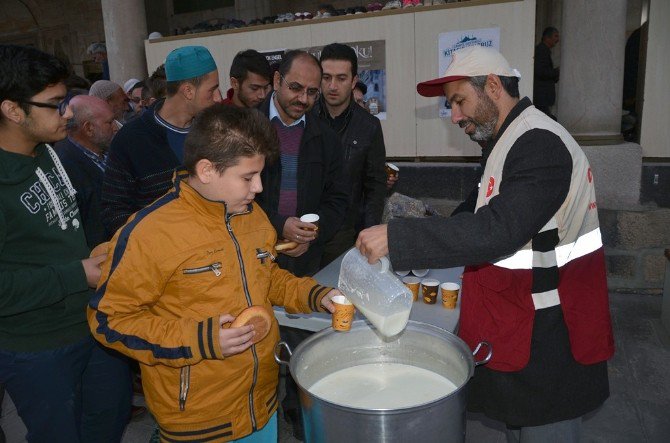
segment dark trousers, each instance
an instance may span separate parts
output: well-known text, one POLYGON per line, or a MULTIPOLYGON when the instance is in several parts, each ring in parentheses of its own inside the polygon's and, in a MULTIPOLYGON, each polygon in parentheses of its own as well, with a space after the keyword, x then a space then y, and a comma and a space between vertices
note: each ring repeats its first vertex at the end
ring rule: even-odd
MULTIPOLYGON (((290 373, 287 373, 285 380, 285 396, 282 402, 282 408, 285 414, 288 411, 299 411, 300 406, 298 394, 298 387, 290 373)), ((287 343, 292 352, 296 349, 299 344, 313 334, 313 332, 290 327, 280 326, 280 334, 281 340, 287 343)))
POLYGON ((36 352, 16 352, 0 350, 0 382, 4 385, 28 431, 26 438, 29 442, 97 443, 112 443, 120 441, 130 415, 132 393, 130 371, 126 358, 96 343, 92 337, 87 337, 79 342, 52 350, 36 352))

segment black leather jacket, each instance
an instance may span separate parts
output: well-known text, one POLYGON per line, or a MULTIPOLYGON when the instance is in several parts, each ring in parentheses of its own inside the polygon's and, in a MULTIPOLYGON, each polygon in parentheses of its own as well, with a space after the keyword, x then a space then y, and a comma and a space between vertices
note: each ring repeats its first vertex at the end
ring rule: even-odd
MULTIPOLYGON (((344 168, 351 185, 350 205, 343 228, 353 228, 357 231, 381 223, 386 187, 385 159, 386 155, 382 128, 379 120, 357 104, 352 99, 347 109, 346 124, 339 134, 344 150, 344 168)), ((331 123, 324 102, 320 101, 315 106, 314 110, 325 123, 331 123)))

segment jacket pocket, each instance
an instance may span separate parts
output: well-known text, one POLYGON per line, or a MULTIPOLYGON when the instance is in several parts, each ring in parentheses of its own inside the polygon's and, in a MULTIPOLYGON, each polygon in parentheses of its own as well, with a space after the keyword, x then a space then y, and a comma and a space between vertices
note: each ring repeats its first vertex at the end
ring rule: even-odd
POLYGON ((191 369, 190 364, 181 368, 180 369, 179 392, 179 399, 178 397, 179 409, 180 411, 184 411, 186 407, 186 402, 188 397, 188 393, 190 389, 190 375, 191 369))
POLYGON ((209 272, 213 272, 216 277, 221 276, 222 272, 222 262, 216 262, 211 264, 199 267, 191 268, 187 268, 183 269, 183 274, 188 275, 199 274, 209 272))

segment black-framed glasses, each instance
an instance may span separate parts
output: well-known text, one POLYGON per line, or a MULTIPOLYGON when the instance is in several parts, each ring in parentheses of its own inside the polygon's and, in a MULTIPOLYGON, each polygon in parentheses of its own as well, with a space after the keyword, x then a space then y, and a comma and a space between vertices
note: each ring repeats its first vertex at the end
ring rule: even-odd
POLYGON ((57 104, 48 103, 31 101, 25 100, 20 102, 22 103, 38 107, 45 108, 54 109, 58 110, 60 116, 63 116, 66 112, 69 101, 64 99, 57 104))
POLYGON ((284 76, 280 74, 280 77, 283 82, 287 84, 288 89, 292 92, 296 94, 302 95, 304 93, 311 98, 317 98, 321 91, 317 88, 308 88, 304 86, 297 82, 288 83, 284 77, 284 76))

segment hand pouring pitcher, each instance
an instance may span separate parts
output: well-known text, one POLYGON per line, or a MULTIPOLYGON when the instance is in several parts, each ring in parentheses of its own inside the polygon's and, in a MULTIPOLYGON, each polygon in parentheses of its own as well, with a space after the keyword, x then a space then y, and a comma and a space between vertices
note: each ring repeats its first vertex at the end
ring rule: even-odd
POLYGON ((352 248, 344 257, 341 265, 338 284, 339 289, 372 324, 384 336, 393 336, 401 332, 407 324, 413 300, 412 293, 393 274, 388 257, 382 257, 377 263, 370 265, 367 260, 356 248, 352 248))

